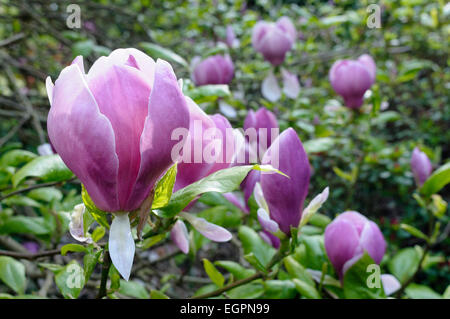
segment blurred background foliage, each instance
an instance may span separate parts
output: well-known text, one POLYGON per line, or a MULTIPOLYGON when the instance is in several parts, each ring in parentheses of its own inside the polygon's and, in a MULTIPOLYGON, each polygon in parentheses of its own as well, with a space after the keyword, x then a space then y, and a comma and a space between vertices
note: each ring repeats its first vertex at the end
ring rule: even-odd
MULTIPOLYGON (((322 212, 331 218, 347 209, 356 210, 377 221, 388 240, 390 252, 421 242, 398 227, 403 222, 424 229, 428 217, 412 197, 415 186, 409 163, 413 148, 420 145, 437 167, 450 157, 450 105, 449 100, 450 78, 449 65, 450 5, 444 1, 408 0, 359 1, 221 1, 217 0, 197 1, 106 0, 92 1, 0 0, 0 155, 14 149, 23 149, 35 153, 38 145, 47 142, 45 121, 49 108, 45 87, 46 75, 56 79, 60 71, 78 55, 83 55, 88 67, 99 57, 119 47, 137 47, 152 56, 158 55, 171 61, 177 76, 183 78, 187 88, 194 90, 190 77, 190 59, 229 51, 235 66, 235 76, 229 88, 231 93, 224 93, 222 98, 198 93, 196 100, 207 113, 223 112, 235 127, 241 127, 248 110, 264 106, 276 114, 282 129, 293 126, 307 147, 313 169, 309 194, 315 194, 330 185, 331 195, 322 212), (302 89, 296 100, 284 96, 274 104, 265 100, 260 93, 261 82, 272 67, 251 47, 251 30, 258 19, 274 20, 283 15, 290 16, 300 36, 282 66, 299 77, 302 89), (377 64, 376 83, 366 98, 365 113, 360 116, 341 106, 342 100, 333 91, 328 80, 328 72, 335 59, 354 58, 363 53, 371 53, 377 64), (69 29, 66 24, 67 6, 76 2, 81 8, 81 29, 69 29), (367 7, 371 2, 381 6, 381 28, 368 29, 366 22, 368 16, 367 7), (223 42, 229 24, 240 41, 239 47, 229 50, 223 42), (371 108, 380 110, 369 122, 367 114, 371 108)), ((6 203, 25 211, 25 216, 35 216, 29 210, 38 209, 45 220, 50 211, 69 211, 80 199, 80 186, 75 183, 45 194, 28 194, 26 202, 6 203), (50 210, 38 202, 42 200, 53 203, 50 210)), ((448 257, 450 253, 447 224, 445 239, 433 249, 438 256, 437 267, 427 268, 418 279, 442 293, 450 281, 448 257)), ((1 171, 0 176, 0 190, 8 189, 12 172, 1 171)), ((449 187, 440 193, 446 202, 450 200, 449 187)), ((54 224, 52 229, 61 229, 67 221, 63 219, 63 226, 54 224)), ((232 227, 238 224, 235 218, 228 221, 232 227)))

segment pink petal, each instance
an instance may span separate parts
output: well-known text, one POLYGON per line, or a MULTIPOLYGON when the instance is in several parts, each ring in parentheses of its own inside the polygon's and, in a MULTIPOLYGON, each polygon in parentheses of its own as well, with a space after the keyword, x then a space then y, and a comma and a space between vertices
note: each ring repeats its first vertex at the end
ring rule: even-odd
POLYGON ((53 102, 48 117, 47 123, 49 138, 56 151, 67 165, 83 183, 95 204, 101 209, 107 211, 116 211, 120 208, 117 196, 117 182, 119 161, 115 149, 115 138, 112 126, 106 116, 100 113, 99 108, 78 66, 72 65, 63 70, 55 84, 53 92, 53 102))

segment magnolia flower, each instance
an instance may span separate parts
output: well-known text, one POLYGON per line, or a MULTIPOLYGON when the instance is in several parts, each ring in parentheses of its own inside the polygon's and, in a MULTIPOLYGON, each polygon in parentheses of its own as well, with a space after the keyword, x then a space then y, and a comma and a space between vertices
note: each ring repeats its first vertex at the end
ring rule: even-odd
POLYGON ((161 58, 156 61, 137 49, 116 49, 107 57, 100 57, 85 74, 82 56, 77 57, 72 64, 62 71, 54 85, 48 76, 46 84, 51 107, 47 124, 49 137, 53 146, 64 162, 82 182, 96 206, 101 210, 115 213, 110 232, 109 244, 111 259, 124 278, 128 279, 134 254, 134 242, 130 230, 128 212, 138 209, 149 194, 158 179, 178 158, 172 158, 171 150, 178 142, 171 139, 172 131, 177 128, 189 128, 189 114, 186 102, 171 66, 161 58))
POLYGON ((356 60, 339 60, 334 63, 329 72, 329 79, 335 92, 342 96, 347 107, 352 108, 359 108, 363 103, 364 93, 375 83, 376 66, 374 61, 371 56, 364 54, 356 60))

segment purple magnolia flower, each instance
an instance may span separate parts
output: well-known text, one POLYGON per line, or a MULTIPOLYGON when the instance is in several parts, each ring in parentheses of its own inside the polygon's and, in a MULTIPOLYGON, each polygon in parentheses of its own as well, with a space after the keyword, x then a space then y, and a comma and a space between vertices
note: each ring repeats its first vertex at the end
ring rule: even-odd
POLYGON ((83 183, 96 206, 107 212, 130 211, 137 209, 148 195, 157 180, 173 163, 171 153, 172 147, 178 142, 171 139, 172 131, 176 128, 189 128, 189 115, 185 98, 180 89, 175 75, 170 65, 162 59, 155 61, 137 49, 116 49, 107 57, 101 57, 93 64, 88 73, 84 71, 82 56, 77 57, 72 64, 63 70, 54 85, 48 76, 46 84, 51 107, 48 117, 48 133, 52 144, 65 163, 83 183))
POLYGON ((202 61, 194 65, 193 78, 194 83, 198 86, 206 85, 211 84, 229 84, 233 78, 234 74, 234 66, 232 61, 229 55, 221 56, 223 55, 215 55, 209 57, 202 61))
POLYGON ((174 191, 181 189, 217 171, 232 166, 234 152, 230 151, 234 146, 234 140, 231 129, 231 125, 227 119, 219 114, 209 116, 193 101, 187 97, 188 106, 190 114, 190 127, 186 142, 183 147, 181 160, 178 164, 176 181, 174 187, 174 191), (206 158, 204 155, 216 145, 219 153, 212 152, 211 158, 206 158))
POLYGON ((260 21, 254 26, 252 34, 252 44, 255 50, 261 53, 265 59, 275 66, 280 64, 284 61, 286 53, 292 48, 296 40, 297 35, 296 30, 290 19, 287 17, 281 17, 276 23, 260 21))
POLYGON ((329 79, 335 92, 342 96, 347 107, 352 108, 359 108, 363 103, 363 98, 366 91, 374 84, 375 80, 376 66, 374 61, 371 56, 364 54, 356 60, 339 60, 334 63, 329 73, 329 79))
POLYGON ((411 167, 416 183, 418 187, 422 186, 424 182, 428 179, 432 172, 432 165, 430 160, 427 155, 423 152, 417 147, 415 147, 412 153, 411 162, 411 167))
POLYGON ((288 177, 275 173, 261 173, 260 178, 260 183, 263 195, 266 202, 270 219, 276 222, 283 233, 289 235, 291 226, 298 227, 302 215, 303 205, 308 192, 309 183, 311 171, 309 161, 307 155, 297 134, 291 127, 283 131, 269 148, 263 157, 262 164, 271 164, 276 167, 288 177), (274 158, 278 158, 278 166, 273 164, 274 158))
POLYGON ((235 48, 239 46, 239 41, 236 37, 235 33, 232 27, 229 24, 226 29, 226 43, 229 48, 235 48))
MULTIPOLYGON (((244 137, 246 138, 245 155, 245 164, 260 162, 267 149, 278 136, 278 132, 279 126, 275 114, 265 108, 261 108, 255 112, 252 110, 249 111, 244 121, 244 129, 248 134, 244 137), (255 136, 251 136, 252 130, 254 129, 255 136)), ((260 175, 260 171, 251 171, 240 185, 244 192, 244 196, 246 205, 253 191, 255 184, 259 181, 260 175)))
POLYGON ((378 265, 385 254, 386 244, 383 235, 377 225, 359 213, 354 211, 348 211, 341 214, 337 217, 326 227, 324 236, 325 238, 325 249, 330 260, 339 276, 342 280, 345 273, 357 260, 361 258, 365 250, 378 265))

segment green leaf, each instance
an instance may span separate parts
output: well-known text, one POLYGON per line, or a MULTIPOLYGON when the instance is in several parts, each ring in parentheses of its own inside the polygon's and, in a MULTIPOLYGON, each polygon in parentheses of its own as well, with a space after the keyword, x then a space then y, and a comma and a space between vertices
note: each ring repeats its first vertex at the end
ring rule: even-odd
POLYGON ((411 283, 405 290, 406 295, 409 297, 413 299, 442 299, 442 296, 433 290, 429 287, 428 286, 411 283))
POLYGON ((245 260, 247 260, 249 264, 257 270, 262 272, 267 273, 267 269, 266 268, 253 253, 249 253, 249 254, 244 255, 245 260))
POLYGON ((76 244, 67 244, 61 247, 61 255, 65 256, 67 253, 68 252, 86 252, 87 250, 87 248, 82 245, 76 244))
POLYGON ((321 299, 321 297, 319 293, 316 288, 301 280, 295 278, 295 279, 292 280, 298 292, 304 297, 308 299, 321 299))
POLYGON ((26 196, 15 195, 5 199, 3 202, 9 206, 15 205, 18 206, 25 206, 36 207, 40 207, 41 205, 40 203, 26 196))
POLYGON ((297 293, 296 286, 292 281, 288 280, 268 280, 264 282, 265 293, 264 294, 264 298, 273 299, 290 299, 294 298, 297 293))
POLYGON ((334 138, 328 137, 324 137, 322 138, 312 139, 305 142, 303 145, 306 152, 308 154, 318 153, 325 152, 335 147, 336 141, 334 138))
POLYGON ((11 150, 4 154, 0 159, 0 167, 6 167, 8 166, 17 167, 22 164, 28 162, 37 157, 37 155, 31 152, 24 150, 11 150))
POLYGON ((225 260, 223 261, 216 261, 215 263, 216 265, 225 269, 231 274, 232 274, 235 279, 238 280, 243 279, 252 275, 256 272, 252 269, 248 269, 237 263, 232 261, 225 260))
POLYGON ((109 224, 107 219, 107 215, 108 213, 101 210, 97 208, 93 202, 83 184, 82 187, 82 200, 88 211, 97 222, 104 227, 109 229, 109 224))
POLYGON ((261 297, 264 293, 264 289, 265 291, 264 285, 260 282, 255 282, 247 284, 246 284, 230 290, 226 294, 232 299, 255 299, 261 297))
POLYGON ((77 299, 85 283, 85 276, 83 268, 80 266, 76 260, 72 260, 71 262, 61 269, 55 272, 55 282, 60 291, 64 298, 69 299, 77 299))
POLYGON ((442 197, 438 194, 435 194, 431 195, 432 200, 429 206, 429 208, 433 214, 435 216, 438 218, 442 218, 445 214, 447 210, 448 205, 446 201, 442 199, 442 197))
POLYGON ((429 240, 428 236, 426 235, 418 229, 410 225, 402 223, 401 225, 400 223, 400 228, 406 231, 415 237, 423 239, 427 241, 429 240))
POLYGON ((299 279, 309 285, 314 287, 315 285, 314 281, 312 277, 301 264, 296 261, 292 256, 287 256, 289 257, 284 258, 284 265, 291 278, 295 278, 299 279))
POLYGON ((208 259, 204 258, 203 263, 205 271, 213 283, 217 285, 218 287, 222 287, 224 285, 225 279, 223 276, 217 269, 208 259))
POLYGON ((185 92, 186 95, 192 98, 195 102, 200 103, 206 102, 212 100, 214 100, 218 98, 222 98, 227 97, 231 95, 228 85, 205 85, 194 88, 185 92))
POLYGON ((389 261, 388 266, 390 272, 402 283, 406 282, 415 272, 418 266, 421 257, 417 250, 413 247, 409 247, 401 250, 389 261))
POLYGON ((3 281, 6 285, 19 294, 23 294, 25 290, 26 284, 25 269, 24 265, 20 262, 10 257, 6 256, 0 256, 0 280, 3 281))
POLYGON ((316 213, 310 218, 309 223, 310 224, 314 226, 319 227, 323 229, 331 222, 331 220, 328 216, 318 213, 316 213))
POLYGON ((60 201, 63 197, 63 195, 61 191, 53 187, 43 187, 41 188, 35 189, 28 192, 27 196, 35 200, 46 202, 51 203, 49 202, 55 201, 53 200, 60 201))
POLYGON ((143 240, 141 244, 139 244, 139 248, 144 250, 148 249, 162 240, 166 238, 166 233, 162 233, 150 237, 143 240))
POLYGON ((0 234, 8 234, 15 233, 24 234, 26 233, 36 235, 45 235, 49 234, 52 230, 47 221, 42 217, 34 217, 16 216, 12 216, 7 219, 4 223, 0 225, 0 234))
POLYGON ((319 235, 315 235, 311 236, 301 236, 301 241, 304 246, 304 253, 298 261, 305 267, 312 269, 321 270, 324 262, 328 263, 328 258, 325 251, 324 245, 323 236, 319 235))
POLYGON ((120 282, 120 288, 118 292, 124 295, 129 296, 140 299, 148 299, 150 298, 150 294, 148 292, 142 284, 132 280, 128 281, 121 279, 120 282))
POLYGON ((150 297, 150 299, 171 299, 168 296, 161 292, 157 290, 151 290, 150 297))
POLYGON ((102 226, 101 225, 97 227, 96 227, 93 232, 92 235, 92 240, 95 242, 97 242, 104 237, 106 229, 102 226))
POLYGON ((445 291, 444 292, 444 293, 442 297, 445 299, 450 299, 450 285, 448 285, 445 291))
POLYGON ((175 163, 165 174, 158 182, 155 188, 154 198, 152 204, 152 209, 157 209, 166 206, 169 202, 172 195, 176 177, 177 173, 177 164, 175 163))
POLYGON ((85 277, 85 282, 87 282, 88 281, 98 262, 100 256, 102 252, 102 250, 94 251, 91 247, 88 251, 84 256, 83 261, 83 266, 85 277))
POLYGON ((181 211, 193 200, 200 195, 207 192, 218 192, 223 193, 230 192, 237 189, 250 170, 261 168, 256 165, 254 166, 248 165, 246 166, 238 166, 221 170, 218 171, 202 179, 179 190, 173 194, 168 205, 167 206, 156 211, 158 216, 166 218, 172 218, 181 211))
POLYGON ((54 155, 50 155, 38 157, 29 162, 13 175, 12 180, 13 186, 16 187, 23 180, 28 177, 36 177, 40 178, 43 182, 54 182, 67 180, 73 176, 73 174, 67 167, 62 160, 59 155, 55 154, 54 155))
POLYGON ((426 180, 420 190, 421 193, 426 196, 429 196, 438 192, 445 186, 450 182, 450 161, 433 172, 431 176, 426 180))
POLYGON ((187 68, 189 68, 189 66, 186 60, 177 54, 170 50, 162 47, 156 44, 152 43, 144 42, 140 42, 139 45, 148 54, 154 59, 160 58, 165 60, 169 62, 175 62, 182 65, 187 68))
POLYGON ((238 231, 238 235, 243 247, 244 254, 248 254, 253 253, 254 255, 259 261, 263 266, 267 266, 271 259, 275 253, 275 249, 266 243, 254 230, 249 227, 245 226, 241 226, 238 231))
POLYGON ((370 265, 374 265, 378 267, 370 256, 365 252, 363 256, 347 270, 344 276, 343 284, 344 294, 347 299, 372 299, 385 298, 385 295, 381 280, 381 273, 370 271, 370 265))

